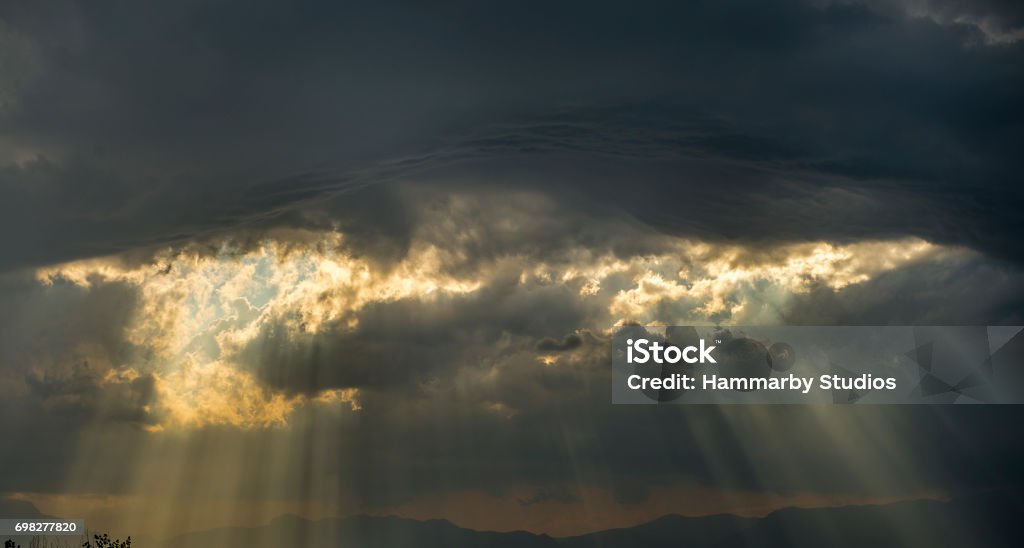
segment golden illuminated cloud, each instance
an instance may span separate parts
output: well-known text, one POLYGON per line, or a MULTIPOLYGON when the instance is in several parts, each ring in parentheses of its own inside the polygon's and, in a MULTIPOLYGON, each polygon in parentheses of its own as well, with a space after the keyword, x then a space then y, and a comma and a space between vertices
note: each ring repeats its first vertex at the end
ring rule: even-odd
MULTIPOLYGON (((124 337, 139 351, 127 362, 109 364, 110 369, 122 372, 105 378, 108 383, 124 382, 124 375, 153 375, 157 400, 146 410, 154 416, 153 430, 221 425, 255 428, 283 425, 297 406, 344 402, 354 411, 360 408, 358 387, 306 396, 277 392, 263 384, 238 357, 265 328, 293 338, 336 330, 352 332, 360 327, 360 314, 368 305, 409 300, 428 303, 447 298, 477 296, 512 268, 522 292, 538 287, 565 287, 581 302, 600 310, 581 327, 601 331, 621 322, 661 323, 706 322, 745 324, 778 322, 789 298, 819 286, 837 291, 907 265, 969 253, 911 238, 846 244, 811 242, 760 249, 659 236, 660 251, 626 258, 581 247, 545 260, 522 254, 498 255, 463 269, 470 243, 464 236, 445 244, 416 240, 403 260, 386 266, 354 255, 345 248, 345 235, 335 231, 303 233, 300 239, 268 240, 243 252, 226 242, 216 254, 186 248, 167 251, 142 264, 130 265, 117 258, 83 260, 39 270, 36 277, 42 284, 68 283, 87 288, 116 281, 137 290, 136 311, 124 337)), ((556 354, 537 356, 545 366, 558 367, 562 363, 556 354)))

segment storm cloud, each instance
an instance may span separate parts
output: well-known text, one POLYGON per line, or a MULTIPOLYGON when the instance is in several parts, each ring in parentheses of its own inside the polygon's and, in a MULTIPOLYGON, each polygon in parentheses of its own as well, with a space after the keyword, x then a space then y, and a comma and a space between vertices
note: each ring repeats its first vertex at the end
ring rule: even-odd
POLYGON ((452 518, 472 526, 579 533, 620 514, 624 525, 670 511, 697 512, 696 499, 751 516, 780 505, 823 505, 945 495, 1019 483, 1021 440, 1004 434, 1020 421, 1014 409, 635 408, 609 405, 607 332, 614 324, 1019 324, 1024 321, 1022 138, 1022 13, 1014 3, 907 0, 732 2, 323 3, 223 2, 130 3, 10 3, 0 8, 0 382, 0 439, 26 440, 1 456, 0 492, 95 515, 114 528, 137 523, 158 535, 226 523, 255 524, 273 512, 312 516, 370 512, 452 518), (546 520, 553 508, 594 509, 560 525, 546 520), (111 496, 122 513, 92 506, 96 495, 111 496), (249 512, 224 502, 225 493, 259 507, 249 512))
MULTIPOLYGON (((285 210, 342 193, 334 202, 378 203, 382 193, 348 196, 353 189, 392 182, 490 184, 541 187, 582 206, 621 210, 664 230, 728 238, 798 239, 810 232, 837 239, 904 234, 975 247, 1017 261, 1020 121, 1018 42, 971 46, 972 25, 946 23, 963 13, 1015 29, 1017 12, 997 5, 927 2, 908 4, 786 1, 777 3, 596 4, 406 5, 280 7, 262 2, 137 6, 127 2, 112 10, 74 2, 47 8, 22 3, 4 8, 4 104, 0 119, 7 157, 3 175, 4 268, 44 264, 237 229, 238 223, 295 223, 285 210)), ((390 211, 371 224, 401 224, 401 212, 390 211)))

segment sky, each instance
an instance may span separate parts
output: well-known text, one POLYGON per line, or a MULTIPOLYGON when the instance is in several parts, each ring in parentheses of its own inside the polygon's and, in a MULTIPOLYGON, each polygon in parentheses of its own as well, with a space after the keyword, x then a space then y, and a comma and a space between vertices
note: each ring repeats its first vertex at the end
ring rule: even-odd
POLYGON ((469 528, 571 534, 639 523, 669 513, 763 515, 775 509, 948 497, 1020 484, 1020 411, 1013 407, 811 407, 613 406, 609 397, 610 328, 628 322, 669 325, 1021 325, 1024 321, 1024 262, 1020 144, 1024 135, 1024 10, 1017 2, 938 0, 715 1, 711 2, 376 2, 371 4, 239 2, 8 2, 0 6, 0 397, 0 496, 123 534, 163 536, 229 524, 253 525, 286 513, 314 518, 369 513, 447 519, 469 528))

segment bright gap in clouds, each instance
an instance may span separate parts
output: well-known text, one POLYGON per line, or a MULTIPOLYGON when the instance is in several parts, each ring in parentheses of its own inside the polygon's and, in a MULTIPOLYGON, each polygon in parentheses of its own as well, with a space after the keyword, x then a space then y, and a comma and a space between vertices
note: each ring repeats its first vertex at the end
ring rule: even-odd
MULTIPOLYGON (((102 383, 118 385, 151 375, 157 397, 145 407, 151 431, 223 425, 248 429, 282 426, 298 405, 345 405, 352 411, 360 410, 359 386, 332 386, 311 394, 291 393, 263 384, 249 358, 267 332, 301 344, 305 337, 326 333, 350 333, 360 328, 360 315, 367 307, 404 301, 446 305, 470 302, 501 285, 503 291, 527 293, 542 288, 559 288, 592 311, 578 329, 600 334, 623 321, 650 324, 720 323, 733 325, 779 323, 791 298, 821 286, 837 291, 912 264, 962 259, 972 253, 911 238, 843 244, 812 242, 757 249, 659 236, 660 252, 626 257, 576 246, 555 258, 500 254, 465 268, 467 253, 458 237, 451 243, 415 242, 402 260, 386 266, 348 252, 343 233, 325 230, 269 240, 244 251, 227 241, 214 253, 187 248, 168 250, 139 265, 128 265, 116 258, 84 260, 39 270, 36 277, 41 285, 70 284, 88 291, 108 284, 122 284, 134 291, 136 301, 124 338, 132 351, 118 356, 90 356, 89 363, 103 365, 102 383)), ((539 356, 548 366, 558 366, 557 356, 539 356)))

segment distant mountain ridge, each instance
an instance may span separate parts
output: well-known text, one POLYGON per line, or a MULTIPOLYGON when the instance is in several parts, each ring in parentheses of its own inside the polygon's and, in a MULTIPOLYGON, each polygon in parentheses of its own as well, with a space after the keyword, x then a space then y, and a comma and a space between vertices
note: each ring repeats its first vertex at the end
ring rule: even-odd
POLYGON ((788 508, 774 512, 763 518, 747 518, 731 515, 692 517, 668 515, 635 527, 600 531, 578 536, 559 538, 527 532, 482 532, 459 527, 445 520, 417 521, 409 518, 362 516, 311 521, 294 516, 281 516, 263 526, 251 528, 224 528, 181 535, 160 544, 158 548, 198 547, 241 548, 317 547, 397 548, 401 547, 446 548, 475 547, 567 548, 752 547, 785 546, 807 547, 966 546, 1022 546, 1018 523, 1024 515, 1024 503, 1018 492, 998 492, 955 499, 949 503, 933 501, 912 501, 883 505, 849 506, 825 508, 788 508))
MULTIPOLYGON (((293 548, 308 547, 399 548, 404 547, 445 548, 619 548, 706 547, 710 548, 791 546, 811 548, 830 547, 947 546, 1023 546, 1019 523, 1024 517, 1024 499, 1019 491, 998 491, 956 498, 950 502, 910 501, 881 505, 781 509, 761 519, 724 514, 699 517, 668 515, 634 527, 604 530, 577 536, 557 538, 523 531, 507 532, 474 531, 443 520, 420 521, 401 517, 356 516, 313 521, 290 515, 280 516, 261 526, 220 528, 184 534, 162 542, 137 539, 138 548, 293 548)), ((0 498, 0 509, 7 517, 48 518, 28 502, 0 498)))
POLYGON ((354 516, 345 518, 311 521, 295 516, 281 516, 263 526, 251 528, 231 527, 186 534, 163 542, 161 548, 206 546, 227 548, 242 547, 300 547, 355 546, 369 548, 392 548, 404 546, 432 547, 521 547, 525 548, 540 547, 556 548, 561 545, 552 537, 526 532, 482 532, 459 527, 445 520, 420 521, 398 517, 354 516))

